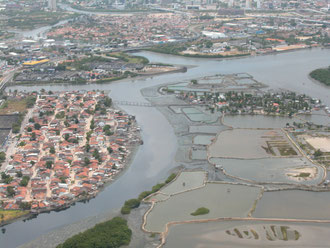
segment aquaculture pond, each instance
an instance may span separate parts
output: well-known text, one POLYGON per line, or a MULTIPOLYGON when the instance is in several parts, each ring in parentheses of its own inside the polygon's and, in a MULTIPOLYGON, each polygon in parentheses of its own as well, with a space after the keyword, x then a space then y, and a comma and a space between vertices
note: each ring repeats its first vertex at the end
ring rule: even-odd
POLYGON ((275 247, 327 247, 330 241, 330 223, 310 223, 288 222, 251 221, 217 221, 215 222, 180 224, 171 226, 164 247, 167 248, 177 247, 184 248, 199 248, 203 247, 211 248, 226 247, 235 248, 248 247, 253 248, 258 247, 262 248, 275 247))
POLYGON ((264 193, 261 199, 258 203, 255 211, 253 215, 255 217, 279 218, 300 219, 311 219, 326 220, 330 220, 330 192, 318 192, 295 190, 282 190, 284 191, 266 192, 264 193))
POLYGON ((206 160, 207 158, 207 150, 199 149, 192 149, 191 152, 191 159, 194 160, 206 160))
POLYGON ((169 106, 169 107, 173 112, 177 114, 181 114, 182 113, 181 108, 183 107, 179 106, 176 106, 172 105, 174 106, 169 106))
POLYGON ((189 107, 187 108, 182 108, 182 110, 185 114, 191 121, 198 122, 210 123, 215 122, 218 118, 219 117, 214 114, 207 114, 199 110, 199 109, 189 107))
POLYGON ((212 143, 212 141, 215 137, 215 135, 196 135, 193 139, 193 143, 196 145, 208 145, 212 143))
POLYGON ((232 130, 226 130, 218 134, 216 139, 209 147, 209 157, 239 158, 245 159, 262 158, 276 156, 280 156, 287 153, 282 149, 287 149, 289 155, 297 155, 297 151, 292 147, 290 142, 285 135, 280 129, 275 130, 259 129, 234 129, 232 130))
POLYGON ((275 158, 253 159, 246 160, 238 159, 210 158, 210 162, 224 169, 226 173, 232 176, 254 181, 257 182, 264 182, 271 183, 275 182, 288 183, 311 184, 315 185, 321 182, 323 177, 324 172, 323 168, 315 165, 303 157, 295 158, 275 158), (302 173, 310 173, 308 174, 300 174, 302 173))
POLYGON ((284 117, 276 116, 254 115, 225 115, 224 118, 223 123, 234 128, 284 128, 288 122, 291 126, 294 122, 303 122, 296 118, 284 117))
POLYGON ((171 196, 168 200, 156 203, 154 207, 147 216, 145 229, 154 232, 164 232, 166 223, 174 221, 183 221, 203 219, 212 219, 222 217, 245 217, 249 214, 254 203, 261 191, 260 187, 240 185, 220 183, 207 183, 206 186, 193 190, 171 196), (202 207, 209 208, 209 214, 193 216, 190 214, 202 207))
POLYGON ((170 195, 175 194, 180 192, 197 188, 203 186, 206 179, 206 172, 202 171, 185 171, 181 173, 180 174, 172 183, 165 187, 160 190, 162 193, 170 195))

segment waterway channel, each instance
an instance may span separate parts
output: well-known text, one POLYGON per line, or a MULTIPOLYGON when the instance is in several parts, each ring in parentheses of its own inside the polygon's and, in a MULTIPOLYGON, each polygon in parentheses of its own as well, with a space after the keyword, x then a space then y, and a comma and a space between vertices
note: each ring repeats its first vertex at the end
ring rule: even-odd
MULTIPOLYGON (((37 238, 41 235, 92 216, 118 210, 125 200, 136 196, 141 192, 150 188, 155 184, 167 177, 171 169, 177 166, 174 157, 178 147, 177 140, 172 127, 164 116, 154 107, 119 106, 130 114, 135 115, 138 123, 142 129, 141 133, 144 144, 139 148, 131 165, 122 175, 95 198, 86 203, 79 203, 64 211, 41 214, 36 218, 25 222, 19 221, 5 226, 5 233, 0 233, 0 247, 12 248, 37 238)), ((56 91, 67 90, 110 90, 110 96, 116 101, 122 101, 127 100, 137 102, 146 102, 140 91, 142 88, 168 83, 173 83, 193 79, 199 77, 222 73, 229 73, 248 72, 257 80, 267 84, 272 88, 281 88, 307 94, 320 99, 329 106, 330 102, 329 88, 311 81, 308 77, 308 73, 316 68, 329 66, 330 60, 330 50, 317 48, 310 50, 305 50, 279 54, 227 60, 216 60, 189 58, 144 52, 138 54, 147 57, 149 61, 182 65, 195 65, 185 73, 166 74, 150 77, 134 79, 127 79, 109 84, 22 86, 14 86, 7 89, 32 91, 43 89, 56 91)))

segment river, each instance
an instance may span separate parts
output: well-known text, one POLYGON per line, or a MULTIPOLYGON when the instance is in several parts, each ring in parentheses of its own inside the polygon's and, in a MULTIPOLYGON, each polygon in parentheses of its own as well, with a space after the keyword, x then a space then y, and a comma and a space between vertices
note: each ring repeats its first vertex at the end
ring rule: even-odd
MULTIPOLYGON (((177 140, 172 127, 162 114, 157 109, 150 107, 121 106, 130 114, 135 115, 138 123, 141 127, 144 144, 139 148, 131 165, 118 179, 88 203, 79 203, 64 211, 41 214, 36 218, 25 222, 19 221, 5 226, 6 232, 0 235, 0 247, 12 248, 25 243, 53 230, 92 216, 106 212, 110 212, 120 208, 124 201, 130 198, 135 197, 141 192, 149 189, 158 182, 166 178, 173 167, 177 166, 174 159, 177 148, 177 140)), ((107 84, 32 86, 14 86, 7 89, 31 91, 43 89, 56 91, 63 90, 89 90, 93 89, 104 90, 110 90, 110 96, 116 101, 127 100, 141 102, 146 101, 139 91, 146 87, 167 83, 173 83, 184 80, 190 80, 198 77, 222 73, 231 73, 246 72, 252 75, 258 80, 267 84, 272 88, 281 88, 307 94, 320 99, 329 106, 330 100, 329 87, 313 82, 308 77, 308 73, 315 68, 324 67, 330 65, 330 50, 317 48, 315 49, 298 51, 279 54, 226 60, 217 60, 189 58, 145 52, 137 53, 146 57, 152 62, 156 62, 196 66, 183 73, 165 74, 147 78, 127 79, 107 84)))

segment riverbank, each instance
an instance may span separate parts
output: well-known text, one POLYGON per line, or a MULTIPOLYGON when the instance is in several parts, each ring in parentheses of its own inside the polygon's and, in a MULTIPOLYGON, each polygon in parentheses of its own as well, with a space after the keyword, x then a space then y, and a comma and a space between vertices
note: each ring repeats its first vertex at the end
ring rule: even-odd
POLYGON ((160 68, 161 71, 150 72, 142 73, 134 73, 125 75, 118 77, 106 79, 101 79, 93 81, 91 81, 79 82, 75 83, 71 81, 63 81, 43 82, 44 81, 39 82, 33 81, 17 82, 12 82, 8 85, 5 87, 14 86, 26 86, 41 85, 39 86, 48 85, 78 85, 99 84, 107 84, 130 78, 138 80, 138 79, 143 78, 162 75, 164 74, 177 73, 181 72, 184 73, 188 70, 186 66, 181 66, 179 67, 174 67, 169 69, 167 68, 163 70, 160 68))
MULTIPOLYGON (((199 58, 204 59, 202 58, 217 59, 232 59, 259 56, 263 56, 280 54, 294 52, 304 50, 309 50, 311 49, 320 47, 321 46, 315 47, 316 46, 312 47, 299 48, 284 50, 276 51, 278 50, 273 50, 266 53, 259 53, 255 52, 247 54, 241 54, 225 56, 223 55, 212 55, 192 54, 183 54, 180 52, 171 52, 163 51, 154 47, 153 47, 146 49, 136 49, 138 50, 147 51, 162 54, 172 55, 177 56, 184 57, 199 58)), ((326 47, 322 47, 322 49, 326 49, 326 47)))

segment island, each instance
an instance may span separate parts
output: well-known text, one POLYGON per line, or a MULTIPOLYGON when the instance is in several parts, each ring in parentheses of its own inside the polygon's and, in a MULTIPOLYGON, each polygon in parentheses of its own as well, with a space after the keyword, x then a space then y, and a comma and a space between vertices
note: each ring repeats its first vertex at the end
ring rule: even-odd
POLYGON ((320 82, 328 86, 330 86, 330 65, 328 68, 318 69, 317 69, 313 71, 309 74, 310 76, 311 77, 319 82, 320 82))
POLYGON ((202 207, 200 208, 199 208, 195 211, 191 213, 192 216, 203 215, 208 214, 210 212, 208 208, 202 207))

